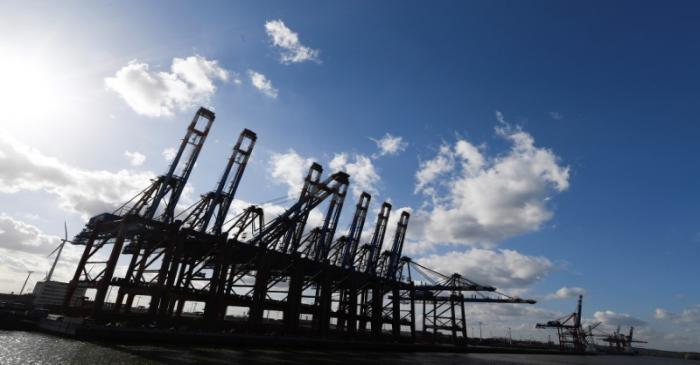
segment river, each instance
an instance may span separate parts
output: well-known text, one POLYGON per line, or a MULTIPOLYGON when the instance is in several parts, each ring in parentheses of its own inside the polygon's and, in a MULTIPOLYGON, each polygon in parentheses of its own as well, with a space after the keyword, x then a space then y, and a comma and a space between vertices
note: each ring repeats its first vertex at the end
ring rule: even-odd
POLYGON ((420 364, 523 365, 538 364, 553 365, 564 364, 587 365, 662 365, 700 364, 699 362, 676 359, 635 356, 584 356, 488 354, 414 353, 388 353, 312 351, 301 351, 258 349, 245 350, 216 348, 139 345, 107 345, 81 341, 32 332, 0 331, 0 365, 27 364, 46 365, 71 364, 246 364, 378 364, 384 365, 399 364, 420 364))

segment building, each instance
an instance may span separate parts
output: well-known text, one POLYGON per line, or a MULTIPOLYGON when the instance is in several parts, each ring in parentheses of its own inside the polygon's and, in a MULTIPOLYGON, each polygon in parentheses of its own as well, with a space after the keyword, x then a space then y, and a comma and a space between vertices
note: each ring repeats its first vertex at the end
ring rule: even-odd
MULTIPOLYGON (((34 307, 43 307, 62 306, 65 298, 68 287, 68 283, 53 281, 41 281, 36 283, 33 291, 34 299, 34 307)), ((77 288, 70 303, 70 306, 81 306, 86 288, 77 288)))

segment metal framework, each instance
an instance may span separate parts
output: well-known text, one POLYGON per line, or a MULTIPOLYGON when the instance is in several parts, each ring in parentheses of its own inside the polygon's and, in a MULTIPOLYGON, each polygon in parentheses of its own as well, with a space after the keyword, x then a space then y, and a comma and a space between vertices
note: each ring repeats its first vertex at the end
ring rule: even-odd
POLYGON ((626 336, 621 330, 619 325, 616 330, 612 333, 606 334, 599 334, 593 335, 591 331, 592 336, 600 337, 602 341, 608 343, 607 351, 615 353, 631 353, 634 351, 632 347, 632 343, 648 343, 645 341, 637 340, 633 338, 634 332, 634 327, 630 327, 629 332, 626 336))
POLYGON ((545 323, 540 323, 536 324, 536 328, 544 329, 551 328, 556 328, 559 340, 560 350, 563 352, 585 352, 589 345, 589 335, 583 328, 581 323, 582 305, 582 295, 579 295, 576 312, 570 314, 570 315, 545 323))
POLYGON ((170 328, 184 324, 212 331, 238 331, 292 335, 358 337, 407 342, 422 340, 467 346, 465 303, 535 303, 501 294, 492 287, 477 284, 457 274, 445 275, 421 265, 402 255, 410 214, 404 210, 400 214, 389 249, 382 251, 392 206, 385 201, 380 207, 370 240, 363 244, 362 237, 372 197, 366 192, 359 196, 347 233, 335 238, 351 177, 342 171, 323 178, 323 167, 315 163, 310 166, 298 199, 282 213, 266 222, 262 208, 254 205, 236 212, 231 211, 232 203, 257 139, 255 133, 246 129, 240 135, 216 187, 191 206, 176 214, 177 204, 214 120, 214 113, 201 107, 188 127, 179 149, 166 174, 155 179, 149 187, 116 211, 93 217, 71 243, 85 246, 65 301, 66 312, 80 312, 99 322, 145 323, 170 328), (70 308, 71 299, 78 286, 96 290, 91 308, 70 308), (313 210, 323 210, 323 220, 317 228, 309 225, 313 210), (187 311, 187 303, 203 303, 202 314, 187 311), (143 309, 133 309, 135 297, 149 299, 143 309), (114 303, 105 302, 110 288, 117 290, 114 303))

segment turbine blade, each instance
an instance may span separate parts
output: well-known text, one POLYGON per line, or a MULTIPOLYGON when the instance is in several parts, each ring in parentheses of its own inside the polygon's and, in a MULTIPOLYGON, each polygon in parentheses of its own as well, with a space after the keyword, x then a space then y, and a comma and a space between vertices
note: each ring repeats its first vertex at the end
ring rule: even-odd
POLYGON ((47 255, 47 257, 51 257, 64 243, 65 242, 61 242, 52 252, 47 255))

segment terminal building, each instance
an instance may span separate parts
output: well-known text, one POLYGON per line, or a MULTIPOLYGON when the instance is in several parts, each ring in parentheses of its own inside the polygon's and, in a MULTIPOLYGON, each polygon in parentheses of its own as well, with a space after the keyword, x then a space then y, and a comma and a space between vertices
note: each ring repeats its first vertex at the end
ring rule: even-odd
MULTIPOLYGON (((36 283, 33 291, 34 299, 33 305, 37 308, 48 308, 63 305, 66 295, 68 287, 68 283, 55 281, 40 281, 36 283)), ((70 306, 81 306, 82 304, 86 288, 78 288, 70 301, 70 306)))

